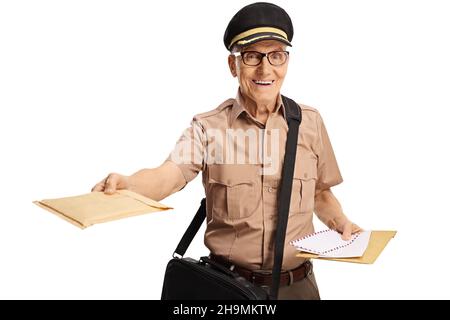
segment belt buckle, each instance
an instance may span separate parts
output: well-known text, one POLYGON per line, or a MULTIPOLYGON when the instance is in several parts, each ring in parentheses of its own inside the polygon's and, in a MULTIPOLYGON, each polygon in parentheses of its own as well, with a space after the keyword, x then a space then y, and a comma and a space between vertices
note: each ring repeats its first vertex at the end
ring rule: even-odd
POLYGON ((294 282, 294 277, 293 272, 292 270, 288 270, 289 278, 288 286, 291 286, 294 282))

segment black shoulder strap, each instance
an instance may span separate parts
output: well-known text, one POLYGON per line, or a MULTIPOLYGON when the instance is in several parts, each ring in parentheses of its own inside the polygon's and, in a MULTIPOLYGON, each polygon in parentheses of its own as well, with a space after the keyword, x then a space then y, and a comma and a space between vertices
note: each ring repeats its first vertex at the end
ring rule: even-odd
MULTIPOLYGON (((273 281, 270 292, 271 299, 277 299, 279 286, 281 268, 283 257, 284 246, 286 229, 287 225, 291 194, 296 155, 296 150, 299 127, 302 118, 301 109, 294 101, 282 95, 282 97, 289 129, 286 143, 281 185, 278 198, 278 218, 275 241, 274 261, 272 277, 273 275, 273 281)), ((206 216, 206 199, 202 198, 200 206, 196 214, 185 232, 176 249, 172 256, 183 256, 198 231, 206 216)))
POLYGON ((275 240, 274 261, 272 275, 272 284, 270 292, 270 298, 276 300, 278 296, 279 282, 284 250, 285 237, 288 219, 294 171, 296 156, 299 127, 302 119, 301 108, 292 100, 282 95, 283 103, 285 108, 288 125, 288 132, 285 150, 285 154, 281 182, 281 186, 279 190, 278 201, 278 219, 275 240))
POLYGON ((182 257, 185 253, 190 244, 201 226, 206 216, 206 198, 202 198, 200 206, 197 212, 183 236, 173 254, 174 257, 178 255, 182 257))

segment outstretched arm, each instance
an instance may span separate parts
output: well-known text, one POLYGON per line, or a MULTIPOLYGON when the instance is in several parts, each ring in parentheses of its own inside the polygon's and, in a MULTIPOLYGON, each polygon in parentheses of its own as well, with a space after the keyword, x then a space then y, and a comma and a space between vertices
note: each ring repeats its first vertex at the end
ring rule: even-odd
POLYGON ((132 175, 128 176, 115 173, 110 174, 92 188, 92 191, 102 191, 108 194, 112 194, 119 189, 127 189, 143 195, 152 199, 159 201, 180 190, 186 185, 186 181, 183 175, 177 165, 170 161, 166 161, 160 166, 156 168, 140 170, 132 175))

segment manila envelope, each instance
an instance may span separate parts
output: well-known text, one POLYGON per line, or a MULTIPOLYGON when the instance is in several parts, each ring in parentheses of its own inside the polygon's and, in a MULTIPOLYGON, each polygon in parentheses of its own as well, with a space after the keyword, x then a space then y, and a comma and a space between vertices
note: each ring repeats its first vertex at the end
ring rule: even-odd
POLYGON ((304 252, 300 252, 295 255, 298 257, 316 259, 329 260, 345 262, 359 263, 366 264, 373 264, 378 257, 384 249, 390 240, 396 235, 396 231, 372 231, 367 249, 361 257, 347 258, 335 258, 319 257, 318 255, 304 252))
POLYGON ((119 190, 110 196, 101 192, 93 192, 77 196, 54 199, 48 199, 32 202, 37 205, 55 214, 78 227, 83 229, 94 224, 101 223, 142 214, 159 211, 173 209, 158 202, 128 190, 119 190))

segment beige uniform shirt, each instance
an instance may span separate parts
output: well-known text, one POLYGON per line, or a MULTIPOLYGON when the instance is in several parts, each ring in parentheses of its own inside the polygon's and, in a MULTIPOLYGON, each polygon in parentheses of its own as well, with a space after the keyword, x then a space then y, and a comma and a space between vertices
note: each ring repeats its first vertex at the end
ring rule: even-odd
MULTIPOLYGON (((241 103, 242 99, 238 91, 237 99, 229 99, 212 111, 196 115, 191 124, 178 141, 174 150, 167 160, 176 163, 188 184, 201 170, 207 201, 207 226, 204 241, 212 253, 227 259, 236 264, 251 269, 271 269, 273 262, 273 245, 276 226, 278 188, 280 184, 288 128, 283 103, 279 95, 276 110, 269 117, 264 125, 249 114, 241 103)), ((296 251, 288 242, 314 232, 312 220, 314 208, 314 197, 316 189, 326 189, 343 182, 329 138, 321 116, 316 109, 300 104, 302 111, 302 121, 300 125, 291 200, 282 269, 293 269, 305 260, 295 257, 296 251)))

